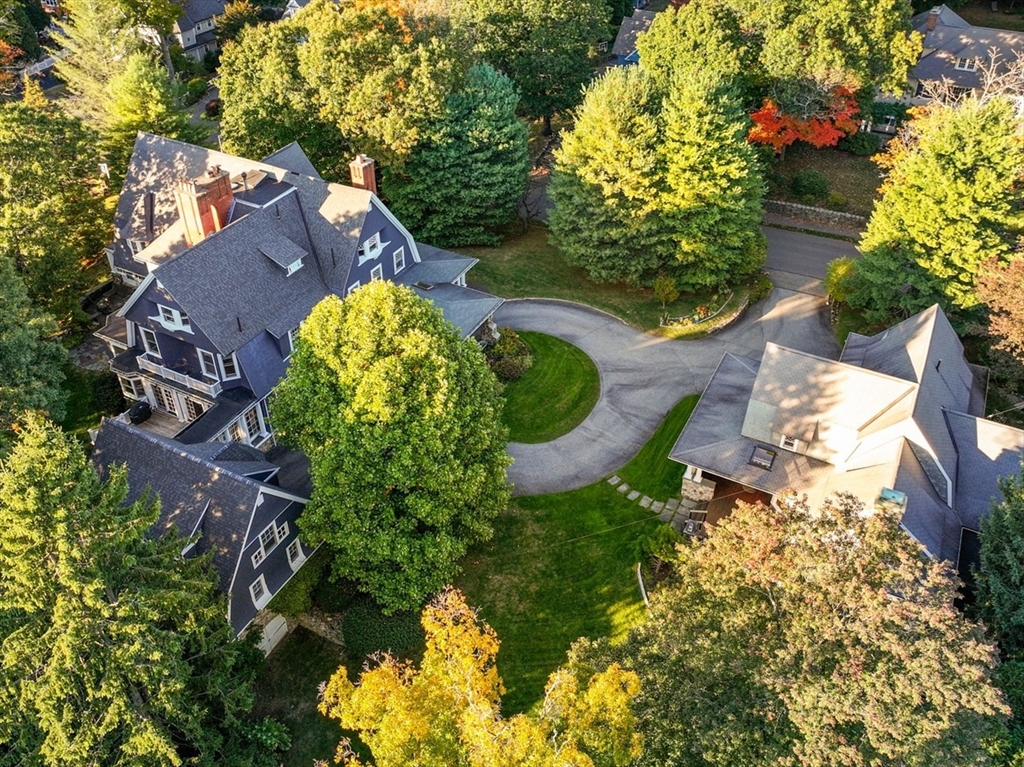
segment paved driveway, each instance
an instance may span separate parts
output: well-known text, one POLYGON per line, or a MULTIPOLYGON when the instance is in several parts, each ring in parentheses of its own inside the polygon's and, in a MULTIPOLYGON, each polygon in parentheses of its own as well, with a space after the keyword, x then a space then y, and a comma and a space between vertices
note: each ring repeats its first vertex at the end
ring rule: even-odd
POLYGON ((640 333, 613 317, 585 306, 543 299, 510 300, 495 315, 496 323, 516 329, 539 331, 562 338, 584 350, 594 361, 600 374, 601 394, 593 411, 577 429, 557 440, 536 445, 510 444, 509 451, 515 462, 508 472, 519 496, 574 489, 591 483, 618 470, 642 447, 674 404, 684 396, 702 391, 726 349, 745 356, 759 357, 767 340, 833 358, 838 351, 823 313, 823 300, 812 295, 777 289, 732 327, 712 338, 695 341, 673 341, 640 333))
POLYGON ((761 227, 768 241, 767 269, 777 287, 822 296, 826 295, 821 283, 825 276, 828 261, 845 256, 857 257, 858 253, 853 242, 769 227, 761 227))

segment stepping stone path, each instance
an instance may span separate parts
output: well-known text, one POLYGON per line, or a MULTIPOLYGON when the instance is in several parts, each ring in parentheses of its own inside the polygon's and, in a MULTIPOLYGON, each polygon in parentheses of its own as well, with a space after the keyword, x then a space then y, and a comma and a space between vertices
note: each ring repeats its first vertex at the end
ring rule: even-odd
POLYGON ((608 484, 616 488, 617 492, 624 494, 629 501, 638 501, 640 506, 653 512, 663 521, 670 524, 678 531, 682 531, 683 526, 689 517, 689 503, 678 498, 672 498, 665 501, 655 501, 650 497, 645 495, 641 496, 641 492, 633 489, 616 475, 607 479, 608 484))

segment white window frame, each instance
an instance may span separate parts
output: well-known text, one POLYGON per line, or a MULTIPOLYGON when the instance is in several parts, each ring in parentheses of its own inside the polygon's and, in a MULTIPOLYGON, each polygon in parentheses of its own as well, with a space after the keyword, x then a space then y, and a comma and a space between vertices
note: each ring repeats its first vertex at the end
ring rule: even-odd
POLYGON ((153 355, 157 357, 161 356, 155 331, 140 325, 138 328, 145 352, 153 355))
POLYGON ((185 407, 186 413, 190 420, 195 420, 205 413, 208 408, 207 404, 203 401, 194 399, 190 397, 185 397, 185 407))
POLYGON ((289 359, 294 351, 296 338, 298 334, 299 328, 297 327, 287 331, 288 353, 285 358, 285 361, 289 359))
POLYGON ((197 348, 197 354, 200 364, 201 371, 204 376, 215 380, 219 380, 219 375, 216 356, 207 350, 197 348))
POLYGON ((289 564, 293 570, 297 570, 300 565, 305 561, 306 557, 301 545, 298 535, 288 545, 286 549, 286 553, 289 564))
POLYGON ((955 66, 956 70, 972 72, 977 70, 977 59, 973 58, 964 58, 962 57, 957 59, 955 66))
POLYGON ((370 276, 371 281, 379 280, 383 280, 383 267, 380 263, 371 269, 370 276))
POLYGON ((390 243, 381 240, 382 231, 379 231, 372 235, 360 245, 357 251, 358 259, 358 264, 361 265, 367 261, 378 258, 390 243))
POLYGON ((800 445, 800 440, 786 436, 782 436, 780 443, 780 447, 787 450, 795 452, 797 451, 800 445))
POLYGON ((140 400, 145 398, 145 390, 143 382, 141 378, 137 378, 124 376, 118 376, 123 394, 130 399, 140 400))
POLYGON ((240 378, 241 376, 236 356, 234 352, 226 356, 219 355, 221 372, 223 381, 236 380, 240 378), (230 376, 227 372, 227 367, 224 363, 229 360, 234 372, 230 376))
POLYGON ((406 267, 405 258, 405 251, 404 246, 396 249, 393 253, 394 274, 400 273, 406 267))
POLYGON ((361 281, 356 281, 349 286, 346 292, 346 296, 350 295, 361 286, 361 281))
POLYGON ((249 443, 254 443, 261 440, 269 435, 258 404, 243 413, 240 419, 241 425, 248 437, 249 443), (255 417, 258 431, 254 434, 251 430, 248 418, 251 414, 255 417))
POLYGON ((293 262, 287 267, 286 271, 286 275, 289 276, 297 271, 302 268, 303 264, 303 260, 300 256, 300 258, 293 262))
POLYGON ((251 557, 251 560, 254 568, 264 561, 269 555, 281 542, 287 538, 289 531, 289 526, 287 521, 277 526, 276 520, 268 525, 257 537, 257 547, 251 557), (272 536, 264 540, 268 533, 272 536))
POLYGON ((250 594, 254 604, 260 610, 270 602, 271 595, 266 583, 265 577, 261 574, 249 587, 250 594), (257 588, 262 592, 262 596, 257 597, 257 588))
POLYGON ((192 333, 191 323, 187 315, 179 310, 161 304, 157 304, 158 312, 158 316, 150 319, 157 321, 167 329, 177 331, 192 333))
POLYGON ((179 417, 178 404, 177 400, 172 389, 158 384, 153 384, 153 393, 154 399, 161 410, 168 412, 176 417, 179 417), (164 407, 167 403, 171 407, 164 407))
POLYGON ((246 433, 243 425, 240 420, 237 419, 228 426, 227 433, 230 441, 246 442, 246 433))

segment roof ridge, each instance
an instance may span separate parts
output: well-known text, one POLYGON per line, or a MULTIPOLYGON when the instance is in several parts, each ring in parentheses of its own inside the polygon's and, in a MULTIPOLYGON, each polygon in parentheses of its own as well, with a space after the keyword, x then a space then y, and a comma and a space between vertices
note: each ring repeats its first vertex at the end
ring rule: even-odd
POLYGON ((767 342, 765 351, 767 352, 769 346, 773 346, 781 350, 818 360, 830 364, 840 366, 849 370, 874 376, 918 388, 920 387, 920 383, 884 373, 868 368, 839 360, 833 360, 810 353, 788 347, 782 346, 773 342, 767 342))

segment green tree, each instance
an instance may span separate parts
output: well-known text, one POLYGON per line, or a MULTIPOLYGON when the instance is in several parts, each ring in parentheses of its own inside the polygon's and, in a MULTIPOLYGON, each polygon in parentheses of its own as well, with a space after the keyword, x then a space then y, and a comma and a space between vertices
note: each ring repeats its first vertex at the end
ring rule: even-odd
POLYGON ((548 193, 554 205, 549 220, 553 240, 571 264, 583 267, 593 279, 641 284, 652 280, 670 261, 675 245, 666 229, 658 199, 664 176, 659 94, 649 76, 641 68, 615 68, 588 88, 572 129, 563 135, 548 193))
POLYGON ((687 78, 676 80, 665 99, 662 112, 663 129, 660 149, 664 156, 665 184, 658 201, 662 220, 676 245, 672 269, 682 290, 694 291, 724 285, 750 277, 764 265, 767 243, 760 229, 764 183, 756 151, 746 139, 749 122, 733 90, 716 77, 694 73, 687 78))
POLYGON ((96 255, 106 241, 108 224, 95 178, 97 171, 94 135, 78 121, 55 109, 39 109, 20 103, 0 104, 0 257, 12 260, 25 283, 30 299, 61 322, 76 314, 78 294, 85 282, 81 262, 96 255))
POLYGON ((515 115, 518 97, 510 80, 487 65, 479 65, 470 70, 463 88, 448 98, 444 114, 413 150, 403 169, 385 174, 384 189, 396 214, 420 240, 442 247, 478 244, 495 244, 500 238, 496 232, 513 219, 528 178, 527 128, 515 115))
MULTIPOLYGON (((363 672, 353 685, 343 665, 326 686, 320 706, 321 713, 338 720, 344 729, 356 732, 371 749, 376 767, 429 767, 435 765, 526 767, 626 767, 642 752, 630 703, 639 690, 637 676, 615 665, 587 675, 558 670, 549 679, 544 703, 537 717, 521 714, 505 719, 500 712, 500 695, 505 691, 495 663, 499 642, 494 630, 480 619, 458 591, 448 589, 423 611, 422 623, 426 633, 426 650, 419 668, 387 655, 378 666, 363 672)), ((363 765, 345 739, 337 751, 346 767, 363 765)))
POLYGON ((107 127, 110 86, 111 81, 122 72, 130 54, 142 49, 143 44, 137 32, 131 25, 129 16, 119 5, 108 0, 66 0, 65 5, 69 17, 60 23, 65 33, 60 40, 61 50, 56 58, 55 73, 66 85, 68 97, 61 102, 69 114, 82 120, 94 130, 99 131, 107 127))
POLYGON ((271 25, 260 25, 245 29, 238 43, 226 45, 222 53, 219 74, 220 93, 223 104, 220 126, 225 151, 248 157, 264 157, 293 141, 298 141, 320 173, 329 180, 343 181, 348 179, 348 162, 351 158, 351 147, 334 125, 320 118, 313 102, 314 91, 300 75, 298 57, 299 43, 304 33, 299 25, 285 22, 271 25))
POLYGON ((217 20, 216 33, 217 39, 221 47, 225 46, 228 42, 236 41, 245 28, 258 24, 261 19, 261 8, 248 0, 234 0, 226 5, 223 14, 219 16, 217 20))
POLYGON ((849 299, 852 306, 863 308, 869 321, 912 314, 938 301, 959 323, 979 314, 975 283, 983 261, 1007 259, 1023 229, 1021 171, 1024 166, 1024 145, 1019 140, 1015 108, 1004 98, 983 102, 970 98, 957 105, 933 105, 912 120, 907 138, 892 142, 883 160, 889 171, 862 241, 849 299))
POLYGON ((321 117, 334 123, 356 150, 370 155, 386 166, 400 166, 444 109, 449 95, 460 87, 469 60, 446 39, 410 30, 384 7, 341 8, 325 0, 315 0, 293 22, 302 29, 303 43, 298 49, 299 73, 312 90, 321 117))
POLYGON ((151 35, 155 33, 168 77, 174 77, 175 71, 170 51, 171 43, 170 37, 173 25, 181 17, 185 3, 180 0, 112 0, 114 8, 119 12, 127 16, 127 27, 134 32, 140 28, 149 30, 151 35))
POLYGON ((30 419, 0 469, 0 650, 0 743, 10 763, 79 767, 153 765, 276 764, 272 746, 263 761, 242 734, 247 727, 280 735, 278 725, 243 721, 253 701, 254 647, 234 640, 208 557, 182 558, 183 540, 174 535, 157 538, 145 534, 158 518, 157 504, 147 498, 126 505, 127 481, 124 469, 114 470, 108 481, 100 481, 77 440, 40 420, 30 419))
POLYGON ((57 421, 63 418, 66 396, 61 387, 64 377, 62 368, 67 356, 60 344, 47 339, 56 333, 56 325, 47 317, 34 315, 24 287, 9 259, 0 258, 0 447, 6 447, 7 437, 12 427, 22 421, 26 411, 41 411, 57 421))
POLYGON ((1002 500, 993 504, 990 514, 982 519, 980 535, 980 567, 977 576, 977 599, 978 611, 994 634, 1005 656, 1017 660, 1024 660, 1024 469, 1020 474, 1003 477, 998 484, 1002 500))
POLYGON ((441 313, 404 286, 376 280, 344 299, 330 296, 317 305, 302 326, 287 378, 280 384, 272 404, 272 419, 280 439, 303 450, 310 460, 314 492, 298 524, 309 539, 324 540, 335 552, 334 575, 351 578, 389 609, 416 607, 450 581, 469 545, 492 536, 491 520, 505 508, 511 493, 505 477, 507 432, 500 420, 502 403, 497 382, 475 340, 462 338, 441 313))
POLYGON ((452 14, 457 27, 469 30, 469 37, 475 41, 475 50, 486 61, 512 79, 520 94, 520 113, 527 117, 544 120, 545 134, 551 133, 550 121, 553 115, 573 107, 579 103, 582 88, 592 79, 597 42, 609 39, 608 7, 604 0, 583 0, 573 3, 549 3, 542 0, 463 0, 455 4, 452 14))
POLYGON ((113 186, 118 187, 127 169, 138 132, 142 131, 195 144, 203 144, 209 132, 207 128, 190 123, 191 114, 181 107, 182 99, 181 87, 167 78, 166 71, 149 52, 139 51, 128 56, 121 71, 109 84, 109 103, 106 126, 102 133, 102 144, 111 168, 113 186))
POLYGON ((41 51, 35 28, 31 21, 24 2, 20 0, 0 0, 0 40, 20 50, 25 60, 34 61, 39 57, 41 51))
POLYGON ((985 763, 989 739, 1000 736, 1008 708, 991 680, 998 658, 981 625, 968 620, 954 607, 959 582, 948 563, 932 559, 900 528, 898 511, 879 507, 867 515, 855 497, 841 495, 828 498, 816 514, 791 495, 776 508, 742 503, 703 540, 679 548, 678 579, 655 595, 647 620, 618 648, 604 642, 580 647, 576 663, 603 664, 615 659, 641 677, 641 693, 634 705, 646 744, 642 764, 746 765, 799 764, 814 767, 830 765, 973 765, 985 763))

